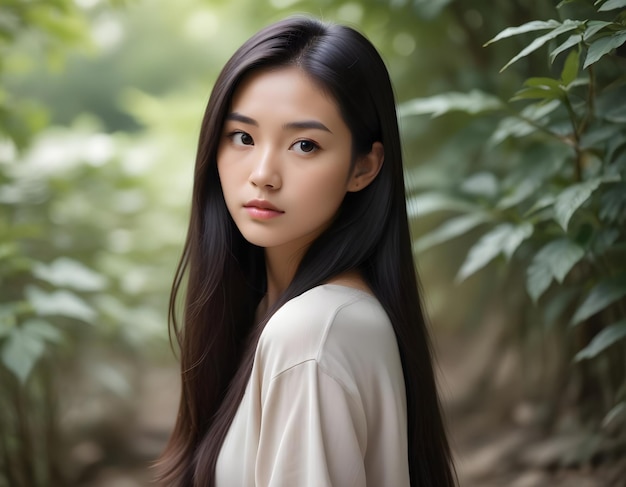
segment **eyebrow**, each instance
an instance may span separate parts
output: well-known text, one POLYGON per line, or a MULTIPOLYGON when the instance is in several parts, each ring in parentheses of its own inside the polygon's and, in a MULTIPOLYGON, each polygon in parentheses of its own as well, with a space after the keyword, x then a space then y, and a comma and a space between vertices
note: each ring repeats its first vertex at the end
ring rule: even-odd
MULTIPOLYGON (((283 125, 283 128, 288 129, 316 129, 332 133, 330 129, 320 122, 315 120, 305 120, 301 121, 289 122, 283 125)), ((259 123, 253 119, 237 112, 233 112, 227 115, 226 120, 231 121, 237 121, 246 124, 258 127, 259 123)))
POLYGON ((250 125, 256 126, 258 127, 259 125, 257 121, 251 118, 241 114, 237 112, 231 112, 233 113, 228 114, 226 118, 227 121, 236 121, 250 125))

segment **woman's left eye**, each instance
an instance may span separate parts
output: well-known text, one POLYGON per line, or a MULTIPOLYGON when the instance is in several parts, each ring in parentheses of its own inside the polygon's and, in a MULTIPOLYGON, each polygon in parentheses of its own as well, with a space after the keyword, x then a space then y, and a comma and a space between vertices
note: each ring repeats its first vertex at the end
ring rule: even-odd
POLYGON ((319 146, 314 142, 310 140, 301 140, 294 143, 290 148, 296 152, 307 154, 311 153, 319 149, 319 146))

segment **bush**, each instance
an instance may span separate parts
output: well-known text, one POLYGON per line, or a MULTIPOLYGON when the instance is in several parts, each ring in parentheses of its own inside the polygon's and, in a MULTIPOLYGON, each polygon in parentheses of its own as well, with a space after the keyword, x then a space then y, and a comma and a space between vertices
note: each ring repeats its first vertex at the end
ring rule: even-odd
MULTIPOLYGON (((519 310, 509 309, 509 315, 520 316, 519 327, 554 331, 561 339, 561 355, 573 365, 565 371, 564 384, 576 385, 576 405, 582 417, 594 418, 612 432, 626 420, 626 378, 623 359, 626 352, 626 91, 624 44, 626 40, 626 2, 620 0, 599 1, 562 1, 557 7, 561 20, 535 20, 502 31, 485 45, 503 42, 516 35, 529 40, 526 46, 501 69, 513 69, 518 61, 542 54, 547 72, 528 78, 507 103, 487 92, 445 93, 404 103, 400 112, 404 118, 425 114, 440 116, 456 111, 468 114, 469 126, 458 138, 466 144, 451 150, 457 159, 470 159, 456 178, 453 171, 440 178, 437 188, 417 190, 408 203, 420 219, 436 212, 443 216, 443 222, 416 241, 416 250, 422 252, 456 238, 478 235, 455 275, 458 283, 484 270, 493 260, 506 267, 505 278, 526 295, 518 300, 519 310), (484 134, 487 139, 475 138, 476 134, 484 134), (467 143, 467 133, 474 135, 467 143)), ((425 175, 450 166, 443 156, 420 169, 425 175)), ((552 400, 555 406, 563 390, 559 388, 552 400)))

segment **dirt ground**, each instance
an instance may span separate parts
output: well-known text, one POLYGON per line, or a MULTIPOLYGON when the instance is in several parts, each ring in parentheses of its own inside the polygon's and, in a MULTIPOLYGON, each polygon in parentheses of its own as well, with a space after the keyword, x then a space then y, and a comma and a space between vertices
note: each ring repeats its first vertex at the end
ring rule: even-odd
MULTIPOLYGON (((448 418, 451 441, 455 456, 460 487, 626 487, 626 459, 613 456, 594 458, 584 461, 573 457, 567 462, 568 452, 580 451, 589 436, 573 433, 543 434, 533 423, 533 407, 514 394, 504 397, 507 389, 487 392, 481 397, 476 397, 476 385, 489 367, 485 350, 495 344, 476 336, 476 343, 468 343, 462 339, 444 339, 438 344, 444 405, 448 418)), ((91 461, 93 465, 83 476, 82 487, 136 487, 150 485, 151 473, 149 464, 160 452, 173 425, 178 399, 178 373, 174 364, 149 368, 142 376, 137 411, 126 419, 125 439, 111 440, 111 451, 103 451, 103 447, 87 443, 78 446, 74 456, 87 464, 91 461), (125 445, 121 452, 119 444, 125 445)), ((506 375, 503 369, 515 367, 515 361, 500 357, 494 376, 497 383, 497 374, 506 375)))

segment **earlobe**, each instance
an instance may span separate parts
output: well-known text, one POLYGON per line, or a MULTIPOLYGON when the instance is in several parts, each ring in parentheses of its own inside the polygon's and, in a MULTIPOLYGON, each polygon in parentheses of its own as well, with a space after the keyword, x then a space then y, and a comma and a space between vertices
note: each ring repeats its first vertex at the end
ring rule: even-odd
POLYGON ((348 186, 348 191, 353 192, 360 191, 369 185, 377 176, 384 162, 384 148, 381 142, 377 141, 372 144, 371 152, 361 157, 356 161, 348 186))

